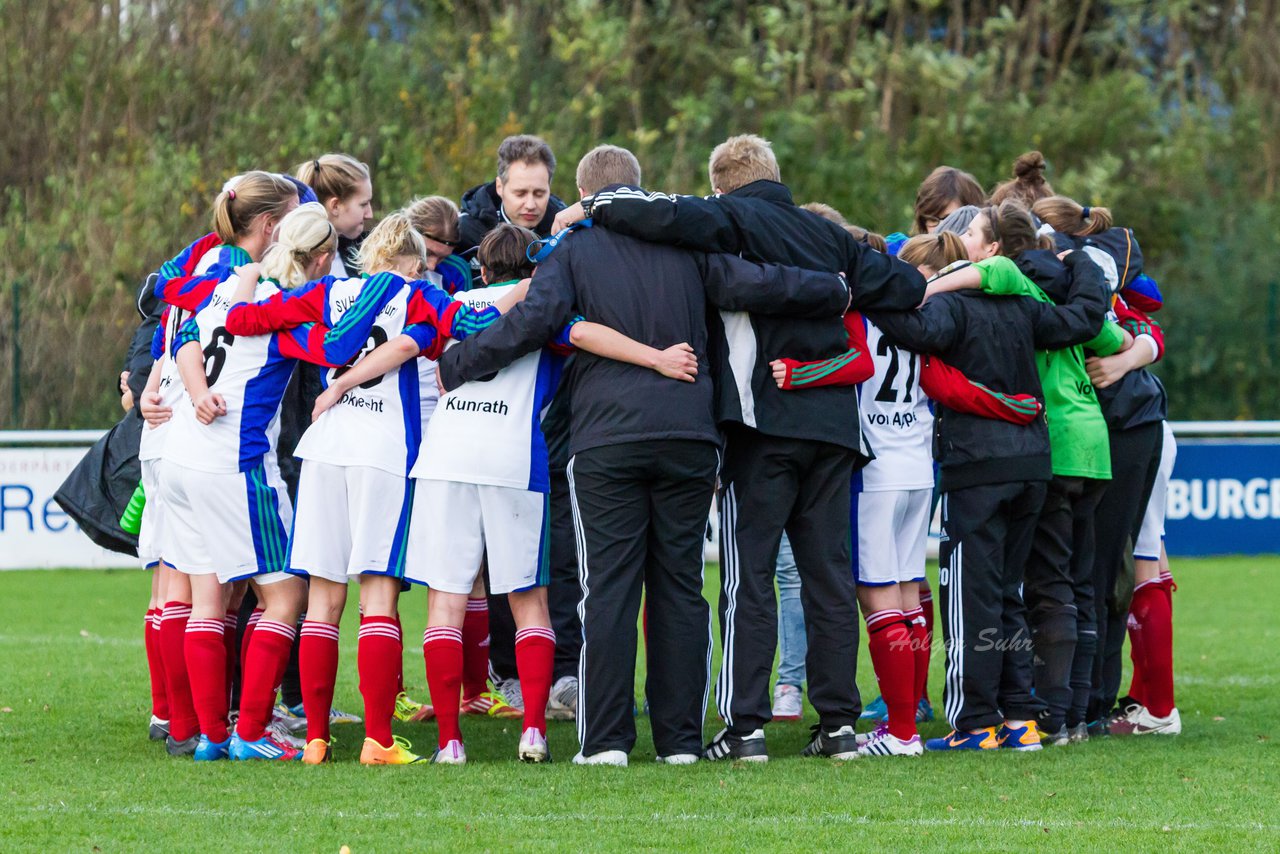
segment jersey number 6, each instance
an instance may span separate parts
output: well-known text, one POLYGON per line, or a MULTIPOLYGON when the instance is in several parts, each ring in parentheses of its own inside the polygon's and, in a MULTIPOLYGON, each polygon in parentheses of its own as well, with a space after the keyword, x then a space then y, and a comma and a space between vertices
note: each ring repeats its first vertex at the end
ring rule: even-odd
POLYGON ((203 353, 207 383, 211 386, 215 384, 223 369, 227 357, 226 348, 234 345, 235 337, 224 327, 217 327, 213 332, 208 346, 204 348, 203 353))

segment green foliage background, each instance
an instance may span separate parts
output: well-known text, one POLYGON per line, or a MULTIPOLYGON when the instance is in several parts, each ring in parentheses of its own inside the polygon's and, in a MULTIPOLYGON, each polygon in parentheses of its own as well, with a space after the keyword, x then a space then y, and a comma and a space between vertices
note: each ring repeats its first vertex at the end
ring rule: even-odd
POLYGON ((381 211, 428 192, 453 196, 493 175, 493 150, 505 134, 542 133, 562 158, 553 189, 570 198, 576 158, 601 140, 626 145, 640 156, 648 187, 706 193, 705 158, 711 147, 730 133, 754 131, 771 138, 798 201, 828 201, 854 222, 885 232, 906 228, 917 184, 943 162, 971 171, 988 187, 1006 178, 1015 155, 1034 147, 1046 153, 1054 187, 1088 204, 1105 204, 1140 237, 1150 272, 1165 291, 1169 353, 1161 368, 1176 418, 1278 418, 1280 409, 1272 379, 1277 361, 1277 178, 1280 162, 1277 4, 1063 0, 865 0, 713 0, 453 2, 446 0, 277 0, 30 3, 0 0, 0 298, 1 406, 7 427, 103 427, 118 417, 114 380, 137 317, 132 298, 143 276, 208 227, 210 200, 226 176, 248 168, 284 169, 324 151, 346 151, 370 163, 381 211), (12 409, 13 311, 20 308, 21 406, 12 409))

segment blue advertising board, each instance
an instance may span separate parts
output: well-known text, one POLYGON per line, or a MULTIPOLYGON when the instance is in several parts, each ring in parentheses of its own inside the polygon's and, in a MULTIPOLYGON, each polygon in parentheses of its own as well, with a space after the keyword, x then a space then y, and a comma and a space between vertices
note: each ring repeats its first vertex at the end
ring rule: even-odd
POLYGON ((1183 439, 1178 441, 1177 455, 1166 503, 1166 551, 1173 556, 1280 553, 1280 439, 1183 439))

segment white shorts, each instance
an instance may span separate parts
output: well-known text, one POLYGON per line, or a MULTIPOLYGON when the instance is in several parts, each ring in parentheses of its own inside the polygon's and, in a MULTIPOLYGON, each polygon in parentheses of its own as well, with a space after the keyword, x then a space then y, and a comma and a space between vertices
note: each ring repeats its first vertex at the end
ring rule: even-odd
POLYGON ((414 481, 378 468, 363 466, 340 466, 312 460, 303 460, 299 476, 298 503, 289 545, 288 572, 346 584, 350 576, 374 574, 403 578, 414 481))
POLYGON ((164 505, 159 486, 161 459, 141 460, 141 478, 145 499, 138 537, 138 555, 144 568, 149 569, 154 568, 165 556, 161 538, 164 530, 164 505))
POLYGON ((547 494, 514 488, 418 478, 415 485, 413 519, 405 578, 443 592, 469 594, 486 554, 489 576, 489 589, 492 594, 504 594, 548 585, 549 577, 547 494))
POLYGON ((254 576, 257 583, 270 583, 284 579, 287 533, 292 517, 292 509, 285 486, 273 461, 242 473, 212 473, 191 469, 169 460, 164 463, 160 489, 164 511, 164 555, 166 563, 189 575, 215 574, 224 583, 254 576))
POLYGON ((852 495, 853 529, 856 533, 852 548, 854 577, 857 584, 865 586, 885 586, 906 582, 919 582, 925 579, 926 548, 932 496, 932 489, 856 492, 852 495))
POLYGON ((1166 420, 1163 424, 1164 434, 1159 465, 1150 498, 1146 507, 1140 532, 1134 547, 1134 558, 1142 560, 1158 560, 1161 552, 1161 546, 1165 533, 1165 520, 1167 493, 1176 458, 1177 448, 1173 430, 1166 420))

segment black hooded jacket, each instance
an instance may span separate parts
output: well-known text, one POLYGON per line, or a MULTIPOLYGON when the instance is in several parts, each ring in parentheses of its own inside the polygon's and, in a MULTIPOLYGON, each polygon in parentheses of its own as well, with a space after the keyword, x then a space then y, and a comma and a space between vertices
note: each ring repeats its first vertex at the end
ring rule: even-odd
MULTIPOLYGON (((490 231, 502 222, 509 222, 502 208, 501 200, 497 194, 495 180, 488 183, 475 186, 465 192, 461 198, 459 228, 459 243, 455 250, 459 254, 474 255, 473 251, 490 231)), ((541 237, 549 237, 556 214, 568 206, 552 193, 543 218, 533 230, 541 237)))

